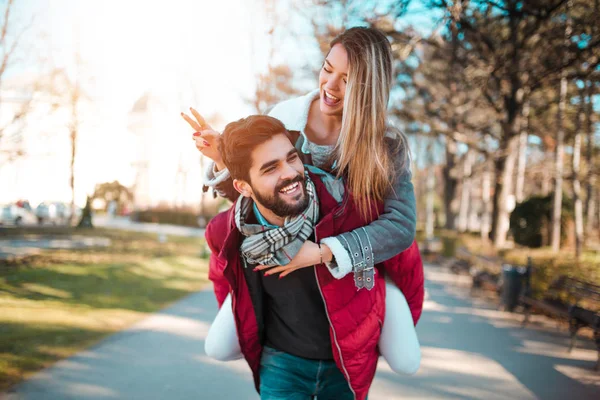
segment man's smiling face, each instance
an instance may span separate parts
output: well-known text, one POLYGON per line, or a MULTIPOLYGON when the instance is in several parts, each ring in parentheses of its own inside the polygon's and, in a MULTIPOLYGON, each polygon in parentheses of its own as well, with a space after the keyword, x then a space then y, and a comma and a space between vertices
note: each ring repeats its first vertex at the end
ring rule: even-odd
POLYGON ((283 218, 296 216, 306 209, 309 200, 306 188, 306 183, 303 164, 296 150, 288 138, 282 134, 277 134, 270 139, 255 147, 251 154, 252 164, 249 173, 251 193, 253 200, 279 217, 283 218))

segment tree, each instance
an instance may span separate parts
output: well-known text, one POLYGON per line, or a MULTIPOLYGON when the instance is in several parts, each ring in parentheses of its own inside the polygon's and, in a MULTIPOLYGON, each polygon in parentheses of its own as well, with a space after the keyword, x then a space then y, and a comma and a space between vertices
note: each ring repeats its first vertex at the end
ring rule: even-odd
POLYGON ((433 239, 435 223, 434 206, 435 184, 435 166, 432 154, 432 139, 429 138, 427 146, 428 162, 427 167, 426 190, 426 239, 430 240, 433 239))
POLYGON ((130 189, 123 185, 118 181, 114 181, 112 182, 107 182, 96 185, 93 195, 91 196, 91 200, 100 199, 104 201, 106 206, 106 208, 111 201, 115 201, 117 205, 117 210, 122 210, 123 207, 133 202, 134 198, 133 192, 130 189))
MULTIPOLYGON (((566 70, 562 70, 561 73, 559 95, 559 100, 557 118, 557 127, 556 166, 555 177, 554 204, 552 218, 552 236, 551 245, 554 252, 558 252, 560 248, 561 211, 562 207, 563 189, 562 184, 563 180, 564 150, 565 131, 564 124, 567 93, 567 83, 566 70)), ((569 11, 572 5, 570 1, 567 1, 567 22, 564 32, 564 39, 566 47, 571 39, 572 29, 572 24, 569 11)), ((578 155, 573 157, 578 158, 578 155)), ((577 161, 577 168, 579 167, 577 161)))
POLYGON ((460 206, 458 222, 458 230, 461 232, 466 232, 469 226, 469 208, 471 204, 472 184, 472 170, 475 154, 473 150, 468 150, 463 158, 462 184, 460 206))
POLYGON ((77 151, 77 141, 81 123, 80 113, 79 109, 83 94, 80 84, 79 76, 77 76, 70 86, 67 100, 71 110, 71 120, 69 125, 71 149, 70 166, 70 174, 71 202, 71 208, 74 216, 75 206, 75 163, 77 151))
POLYGON ((515 193, 516 202, 521 203, 524 199, 525 172, 527 161, 527 147, 529 132, 529 123, 530 103, 528 99, 524 105, 523 110, 521 128, 519 139, 519 150, 517 172, 517 179, 515 193))
POLYGON ((583 208, 581 197, 581 185, 579 177, 580 169, 580 160, 582 140, 582 133, 581 131, 584 120, 584 110, 585 106, 583 93, 580 94, 580 103, 578 108, 576 129, 573 148, 572 167, 572 175, 573 195, 574 205, 575 227, 576 253, 576 258, 579 259, 581 255, 583 242, 583 208))
MULTIPOLYGON (((592 61, 591 68, 595 69, 598 64, 598 38, 587 41, 565 43, 564 37, 567 0, 555 0, 522 2, 515 0, 496 2, 485 0, 462 1, 460 13, 456 13, 459 42, 465 56, 459 59, 463 67, 478 73, 473 77, 479 81, 483 97, 499 116, 498 122, 500 127, 494 163, 496 178, 493 200, 492 237, 496 247, 504 247, 509 226, 507 205, 513 192, 513 177, 518 148, 523 107, 529 96, 550 82, 557 82, 566 73, 573 66, 585 59, 592 61), (556 49, 560 49, 563 57, 555 57, 556 49)), ((446 0, 431 0, 430 6, 451 13, 458 2, 446 0)), ((583 2, 578 2, 578 7, 583 7, 583 2)), ((574 37, 579 31, 571 33, 574 37)))
POLYGON ((271 107, 284 100, 294 97, 300 93, 292 84, 294 76, 292 71, 288 65, 277 65, 275 66, 269 66, 268 71, 259 75, 254 97, 251 101, 254 108, 258 114, 266 113, 271 107))
POLYGON ((77 225, 77 228, 93 228, 92 214, 91 205, 92 200, 89 195, 88 197, 87 195, 85 206, 82 211, 82 215, 80 220, 77 225))
MULTIPOLYGON (((585 213, 587 221, 585 238, 593 232, 595 216, 594 187, 596 183, 596 173, 593 162, 595 146, 592 117, 594 108, 594 96, 596 92, 594 82, 589 78, 584 80, 585 84, 585 122, 584 127, 587 138, 587 143, 586 162, 588 171, 586 177, 587 183, 586 188, 585 213)), ((594 0, 594 7, 593 16, 600 17, 600 0, 594 0)), ((598 24, 596 23, 591 25, 590 32, 590 37, 595 37, 598 33, 598 24)), ((598 218, 598 225, 600 233, 600 218, 598 218)), ((600 194, 596 199, 600 202, 600 194)))
MULTIPOLYGON (((592 120, 594 103, 593 104, 594 92, 594 86, 590 81, 586 82, 585 99, 585 107, 583 128, 585 131, 587 139, 587 149, 586 154, 587 174, 586 178, 587 182, 586 187, 585 213, 587 221, 586 228, 586 237, 593 232, 595 216, 594 187, 596 183, 596 174, 594 170, 594 150, 595 146, 593 126, 592 120)), ((599 4, 597 0, 595 4, 599 4)))
MULTIPOLYGON (((403 93, 402 99, 393 110, 394 115, 405 124, 407 133, 441 135, 445 144, 445 163, 443 169, 444 205, 447 229, 454 229, 458 211, 462 210, 465 224, 468 208, 461 202, 457 211, 455 205, 464 170, 460 170, 461 158, 466 161, 464 154, 469 150, 458 150, 465 145, 473 152, 489 157, 488 141, 490 136, 494 135, 497 116, 495 112, 483 101, 479 87, 474 84, 472 73, 468 68, 457 68, 458 61, 463 57, 463 50, 444 36, 435 35, 421 40, 414 47, 414 52, 404 61, 398 64, 398 83, 403 93)), ((409 30, 405 34, 413 36, 409 30)), ((460 199, 468 199, 461 194, 460 199)))
POLYGON ((4 2, 4 8, 0 22, 0 111, 2 116, 6 115, 0 125, 0 161, 10 161, 23 155, 24 151, 20 145, 22 132, 28 115, 32 110, 35 94, 40 88, 41 82, 37 79, 24 79, 19 83, 19 87, 10 84, 6 74, 14 67, 18 66, 22 60, 19 53, 23 46, 24 36, 33 24, 33 18, 26 26, 21 26, 15 19, 15 6, 13 0, 4 2))
MULTIPOLYGON (((257 82, 255 89, 253 98, 248 100, 258 114, 267 113, 271 107, 282 101, 293 97, 301 93, 293 84, 294 80, 294 73, 288 64, 275 64, 274 61, 278 47, 276 36, 276 31, 280 27, 281 23, 279 16, 276 9, 276 3, 272 0, 261 0, 264 6, 267 21, 270 25, 268 28, 268 42, 269 50, 267 63, 268 63, 267 71, 257 74, 256 78, 257 82)), ((261 46, 266 45, 262 41, 261 46)))
POLYGON ((65 111, 67 115, 67 126, 69 134, 70 152, 70 157, 69 161, 70 169, 70 173, 69 182, 71 190, 71 205, 72 215, 75 215, 75 189, 76 171, 75 164, 77 156, 78 140, 83 121, 83 110, 84 104, 88 103, 91 99, 84 89, 85 84, 92 80, 88 78, 84 78, 84 64, 79 51, 76 51, 74 55, 74 71, 71 75, 66 69, 56 69, 51 73, 52 79, 52 84, 47 90, 54 108, 65 111))
POLYGON ((484 163, 484 167, 482 179, 482 217, 480 233, 481 235, 481 239, 486 243, 489 239, 489 234, 491 229, 490 200, 491 174, 490 170, 491 170, 490 162, 486 160, 484 163))
MULTIPOLYGON (((384 31, 391 40, 396 66, 396 87, 392 94, 392 114, 407 134, 440 138, 445 147, 445 156, 435 160, 443 163, 443 196, 447 228, 453 229, 455 219, 464 230, 467 216, 482 202, 482 236, 489 231, 495 246, 501 249, 505 244, 510 224, 508 216, 514 198, 520 202, 532 195, 552 192, 551 177, 553 170, 550 153, 561 152, 561 145, 568 144, 576 131, 573 117, 577 108, 572 95, 575 83, 584 80, 598 83, 600 75, 600 39, 595 32, 600 23, 597 7, 598 0, 504 0, 427 0, 425 5, 442 17, 432 34, 424 37, 410 27, 400 29, 397 20, 405 13, 407 3, 408 2, 313 1, 319 7, 310 18, 321 51, 326 51, 331 38, 349 26, 372 25, 384 31), (480 179, 483 192, 479 200, 469 196, 466 189, 480 179), (491 219, 487 214, 487 204, 491 201, 491 219), (469 152, 475 154, 471 160, 465 155, 469 152), (542 140, 537 145, 536 136, 542 140)), ((586 154, 586 166, 594 163, 590 145, 586 154)), ((592 206, 586 206, 587 214, 595 212, 592 206)))

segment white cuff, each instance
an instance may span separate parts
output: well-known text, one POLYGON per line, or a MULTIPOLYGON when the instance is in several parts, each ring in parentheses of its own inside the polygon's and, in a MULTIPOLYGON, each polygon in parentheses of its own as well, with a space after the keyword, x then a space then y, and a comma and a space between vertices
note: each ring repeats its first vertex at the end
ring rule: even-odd
POLYGON ((230 176, 228 169, 224 168, 223 170, 217 171, 215 170, 216 164, 212 161, 211 161, 206 171, 205 178, 205 186, 214 187, 219 184, 227 180, 230 176))
POLYGON ((349 254, 339 240, 334 237, 332 237, 321 239, 321 243, 327 245, 333 253, 333 260, 329 263, 325 263, 333 277, 340 280, 352 271, 352 263, 349 254))

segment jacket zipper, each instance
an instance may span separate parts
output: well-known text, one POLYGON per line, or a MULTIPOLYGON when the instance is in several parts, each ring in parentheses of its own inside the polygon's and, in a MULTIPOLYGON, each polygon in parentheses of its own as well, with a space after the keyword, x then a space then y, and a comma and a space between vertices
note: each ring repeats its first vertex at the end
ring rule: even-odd
MULTIPOLYGON (((333 333, 334 341, 336 345, 344 372, 348 381, 349 387, 353 394, 356 400, 356 394, 353 389, 350 381, 350 377, 348 372, 345 366, 342 354, 341 349, 337 340, 337 336, 334 327, 332 323, 328 312, 325 298, 323 294, 319 280, 316 265, 314 269, 317 286, 321 295, 324 305, 326 315, 330 326, 333 333)), ((315 242, 319 243, 318 242, 317 234, 315 231, 315 242)))
POLYGON ((334 217, 338 217, 342 214, 345 209, 346 204, 348 199, 348 195, 346 193, 343 198, 342 202, 335 211, 334 213, 334 217))
POLYGON ((234 322, 236 326, 236 336, 238 330, 237 321, 235 317, 236 305, 236 297, 235 297, 233 288, 230 289, 230 294, 232 302, 232 312, 234 316, 234 322))

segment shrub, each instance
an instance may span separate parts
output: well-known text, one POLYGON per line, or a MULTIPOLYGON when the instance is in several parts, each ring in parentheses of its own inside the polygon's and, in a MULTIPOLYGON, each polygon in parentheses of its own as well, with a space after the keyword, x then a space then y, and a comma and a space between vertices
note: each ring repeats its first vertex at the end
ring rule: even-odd
POLYGON ((156 209, 149 209, 147 210, 133 212, 131 216, 132 220, 139 222, 146 222, 164 224, 168 224, 192 227, 198 228, 198 215, 190 210, 156 209))
MULTIPOLYGON (((510 226, 511 232, 516 243, 527 247, 538 248, 548 244, 548 239, 551 234, 552 208, 553 210, 553 195, 549 195, 545 197, 532 197, 516 206, 510 217, 510 226)), ((573 204, 570 198, 563 195, 561 223, 562 227, 561 232, 561 242, 567 237, 567 227, 569 223, 573 218, 573 204)))

